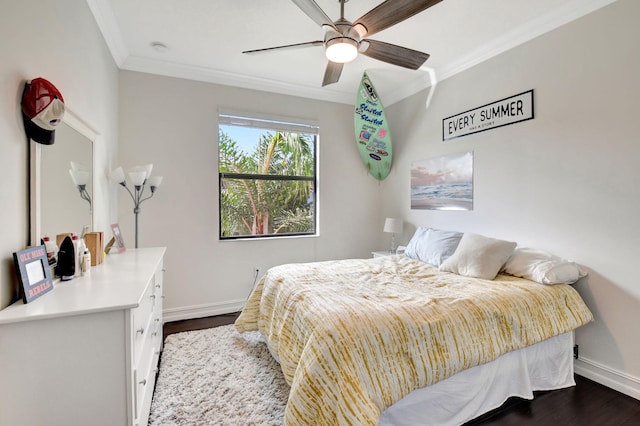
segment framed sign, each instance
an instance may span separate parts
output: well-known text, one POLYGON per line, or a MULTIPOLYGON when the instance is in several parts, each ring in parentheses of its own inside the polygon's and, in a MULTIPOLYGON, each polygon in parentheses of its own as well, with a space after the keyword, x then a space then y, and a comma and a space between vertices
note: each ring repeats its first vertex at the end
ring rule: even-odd
POLYGON ((532 119, 534 118, 533 88, 531 90, 506 98, 448 117, 443 119, 442 129, 443 141, 445 141, 464 136, 532 119))
POLYGON ((54 289, 51 273, 48 262, 45 246, 40 245, 13 253, 14 261, 16 269, 21 286, 22 299, 24 303, 28 303, 54 289))

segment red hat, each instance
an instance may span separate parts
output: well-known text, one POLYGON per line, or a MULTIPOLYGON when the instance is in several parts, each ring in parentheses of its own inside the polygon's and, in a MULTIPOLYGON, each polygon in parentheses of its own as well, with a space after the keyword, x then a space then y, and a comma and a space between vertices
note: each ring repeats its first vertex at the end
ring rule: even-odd
POLYGON ((54 85, 46 79, 41 78, 37 78, 25 84, 21 103, 24 123, 27 136, 31 139, 39 143, 49 145, 54 144, 55 132, 56 126, 61 122, 64 114, 64 101, 62 95, 54 85))

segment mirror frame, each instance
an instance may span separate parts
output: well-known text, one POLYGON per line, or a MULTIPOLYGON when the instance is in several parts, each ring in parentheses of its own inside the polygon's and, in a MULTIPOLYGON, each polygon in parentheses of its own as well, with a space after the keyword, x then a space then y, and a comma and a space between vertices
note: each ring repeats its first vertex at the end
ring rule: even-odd
MULTIPOLYGON (((40 245, 41 233, 41 160, 42 145, 31 140, 30 141, 30 233, 29 242, 31 246, 35 246, 40 245)), ((63 122, 89 140, 92 144, 92 194, 94 204, 95 202, 95 192, 96 172, 95 168, 96 158, 96 143, 99 133, 92 127, 83 120, 75 113, 66 106, 65 111, 62 121, 63 122)), ((94 206, 92 206, 91 223, 92 230, 95 229, 95 219, 94 206)))

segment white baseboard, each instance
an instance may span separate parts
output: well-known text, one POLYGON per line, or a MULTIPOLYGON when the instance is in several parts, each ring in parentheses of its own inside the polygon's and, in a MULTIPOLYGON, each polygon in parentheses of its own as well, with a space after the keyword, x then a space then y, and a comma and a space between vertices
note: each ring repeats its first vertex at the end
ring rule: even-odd
POLYGON ((163 310, 163 322, 169 322, 190 319, 200 318, 210 316, 232 313, 241 311, 245 307, 246 300, 233 300, 222 303, 218 303, 177 308, 172 308, 163 310))
POLYGON ((574 369, 575 373, 634 398, 640 400, 640 378, 635 377, 625 373, 618 371, 586 358, 581 357, 574 361, 574 369))

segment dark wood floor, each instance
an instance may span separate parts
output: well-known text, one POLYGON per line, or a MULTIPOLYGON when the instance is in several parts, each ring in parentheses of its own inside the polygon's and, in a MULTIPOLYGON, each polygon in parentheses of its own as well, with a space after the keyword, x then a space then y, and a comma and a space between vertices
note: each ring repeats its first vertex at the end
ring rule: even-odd
MULTIPOLYGON (((640 425, 640 401, 601 385, 576 374, 576 386, 566 389, 537 393, 532 401, 515 398, 508 400, 503 406, 468 423, 464 426, 477 425, 557 426, 575 425, 580 426, 633 426, 640 425)), ((166 323, 164 327, 164 336, 174 333, 209 328, 233 323, 237 317, 238 313, 166 323)))

